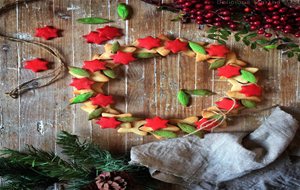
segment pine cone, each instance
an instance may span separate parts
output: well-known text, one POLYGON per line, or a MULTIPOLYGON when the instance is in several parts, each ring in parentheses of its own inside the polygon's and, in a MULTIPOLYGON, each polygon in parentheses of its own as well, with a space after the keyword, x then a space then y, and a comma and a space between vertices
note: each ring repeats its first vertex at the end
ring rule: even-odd
POLYGON ((105 173, 101 173, 96 179, 96 184, 99 190, 125 190, 127 185, 127 183, 124 178, 123 178, 116 172, 103 172, 105 173))

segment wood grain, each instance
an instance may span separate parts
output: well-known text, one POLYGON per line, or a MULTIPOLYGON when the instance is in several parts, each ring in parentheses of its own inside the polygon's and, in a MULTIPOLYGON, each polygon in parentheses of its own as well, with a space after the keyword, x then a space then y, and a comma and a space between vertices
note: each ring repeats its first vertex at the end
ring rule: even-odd
MULTIPOLYGON (((2 94, 0 98, 0 148, 24 149, 25 144, 31 144, 37 147, 55 151, 59 154, 60 148, 55 145, 55 137, 59 131, 64 130, 77 134, 84 138, 90 139, 104 148, 116 153, 123 153, 129 151, 132 146, 154 141, 153 137, 141 137, 131 134, 119 134, 114 130, 102 130, 93 122, 87 121, 87 114, 81 110, 79 105, 70 107, 67 100, 72 97, 72 88, 68 86, 72 78, 68 76, 50 86, 24 94, 20 99, 14 100, 3 94, 14 86, 35 76, 35 74, 23 68, 23 61, 36 57, 41 57, 53 63, 53 57, 38 48, 6 41, 0 41, 0 90, 2 94)), ((26 6, 20 6, 0 17, 0 31, 9 35, 30 39, 38 39, 33 37, 35 28, 47 25, 52 25, 62 30, 62 37, 45 42, 59 49, 64 55, 68 64, 74 66, 81 66, 85 60, 90 60, 95 53, 102 53, 103 46, 87 44, 81 36, 101 26, 77 24, 76 19, 89 16, 98 16, 114 20, 110 25, 118 27, 123 29, 124 37, 117 39, 121 44, 130 44, 138 38, 145 37, 149 35, 156 36, 163 33, 175 37, 179 36, 183 38, 195 41, 203 41, 205 33, 197 29, 197 25, 191 24, 183 25, 178 22, 170 22, 176 15, 172 13, 157 11, 154 7, 137 0, 126 0, 132 6, 134 13, 129 21, 123 21, 119 19, 115 10, 119 1, 99 0, 49 0, 37 2, 26 6)), ((116 108, 121 111, 133 113, 138 116, 151 117, 158 115, 165 118, 180 117, 185 117, 193 115, 200 115, 202 109, 211 106, 216 99, 222 96, 229 86, 215 76, 214 72, 209 71, 207 63, 195 63, 194 59, 176 55, 171 55, 165 58, 158 58, 146 60, 140 60, 118 69, 119 78, 110 82, 105 88, 106 93, 115 95, 117 99, 116 108), (192 106, 185 108, 177 103, 176 95, 179 89, 193 89, 195 88, 207 88, 217 93, 219 95, 206 98, 193 98, 192 106)), ((288 60, 276 51, 266 52, 258 49, 253 50, 231 40, 229 46, 237 52, 239 57, 257 67, 261 68, 260 81, 264 89, 264 102, 258 107, 265 107, 275 104, 288 105, 295 105, 300 102, 300 94, 299 87, 300 81, 299 72, 300 64, 294 59, 288 60)), ((270 112, 266 111, 255 115, 236 119, 229 123, 233 126, 242 125, 246 129, 253 130, 270 112)), ((13 0, 0 0, 1 6, 13 0)), ((168 189, 181 189, 174 185, 168 189)), ((166 185, 161 187, 166 190, 166 185)))

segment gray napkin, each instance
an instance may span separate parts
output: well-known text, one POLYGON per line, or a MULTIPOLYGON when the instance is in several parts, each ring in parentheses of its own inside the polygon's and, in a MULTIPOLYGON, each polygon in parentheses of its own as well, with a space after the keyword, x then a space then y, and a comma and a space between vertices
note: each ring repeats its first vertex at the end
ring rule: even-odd
POLYGON ((224 184, 230 184, 225 182, 244 176, 252 171, 260 169, 265 167, 276 160, 283 152, 291 142, 295 134, 298 127, 297 121, 290 115, 277 107, 261 126, 253 132, 248 135, 247 133, 215 133, 207 134, 203 140, 195 136, 184 137, 151 143, 134 147, 131 150, 131 164, 136 164, 148 167, 152 176, 162 181, 188 186, 192 184, 198 184, 190 189, 211 189, 216 186, 219 189, 225 188, 224 184))

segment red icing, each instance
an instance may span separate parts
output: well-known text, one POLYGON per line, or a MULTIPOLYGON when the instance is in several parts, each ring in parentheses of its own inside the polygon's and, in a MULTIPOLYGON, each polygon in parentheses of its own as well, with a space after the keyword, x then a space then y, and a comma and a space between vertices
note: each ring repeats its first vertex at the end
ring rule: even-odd
POLYGON ((160 45, 161 40, 157 38, 153 38, 152 36, 148 36, 148 37, 138 39, 138 47, 145 48, 149 50, 156 47, 159 47, 160 45))
POLYGON ((240 75, 240 67, 238 67, 230 65, 226 65, 217 69, 218 73, 217 75, 219 76, 223 76, 224 77, 229 78, 240 75))
POLYGON ((236 100, 235 102, 235 106, 234 103, 234 101, 230 99, 226 98, 224 98, 221 100, 216 102, 217 107, 220 109, 227 110, 227 111, 231 109, 232 108, 232 109, 235 109, 241 106, 240 105, 236 100), (233 108, 232 107, 234 104, 234 107, 233 108))
POLYGON ((262 91, 261 87, 255 84, 252 84, 248 85, 242 86, 242 90, 240 92, 246 95, 247 96, 261 96, 262 92, 262 91))
POLYGON ((103 107, 107 106, 113 103, 114 103, 113 98, 112 96, 107 96, 100 93, 98 94, 96 94, 98 95, 89 99, 91 100, 93 105, 97 105, 103 107))
POLYGON ((110 40, 106 37, 102 36, 100 36, 98 32, 93 31, 88 34, 83 36, 86 40, 87 44, 88 43, 103 44, 102 43, 107 41, 110 40))
POLYGON ((145 126, 150 127, 154 130, 154 131, 159 129, 166 128, 167 126, 168 120, 161 119, 161 118, 157 116, 151 119, 146 119, 147 124, 146 122, 145 126))
POLYGON ((132 53, 128 53, 120 51, 119 50, 116 54, 111 56, 113 58, 113 62, 115 63, 128 65, 126 64, 128 64, 132 61, 136 60, 133 56, 133 54, 132 53))
POLYGON ((118 121, 115 118, 101 117, 96 123, 100 125, 101 128, 115 128, 122 123, 118 121))
POLYGON ((209 131, 217 125, 218 125, 218 122, 214 120, 210 120, 210 122, 207 118, 203 118, 201 119, 197 122, 195 122, 196 127, 197 125, 197 129, 203 128, 201 129, 208 131, 209 131), (203 124, 204 123, 206 124, 203 124))
POLYGON ((35 36, 38 37, 44 38, 46 40, 52 39, 58 37, 58 34, 59 30, 51 26, 47 26, 40 28, 36 28, 35 31, 36 29, 35 34, 35 36))
POLYGON ((104 70, 107 68, 105 67, 106 63, 105 62, 97 60, 96 58, 95 60, 89 61, 84 61, 84 63, 83 68, 88 70, 92 72, 95 72, 100 70, 104 70))
POLYGON ((184 51, 188 49, 187 44, 188 46, 188 43, 180 41, 181 40, 177 39, 173 41, 167 41, 165 44, 165 48, 172 51, 173 53, 177 53, 181 51, 184 51))
POLYGON ((84 89, 91 89, 91 85, 94 84, 94 81, 91 80, 87 78, 83 78, 77 79, 78 78, 73 78, 72 81, 73 82, 69 85, 72 86, 79 90, 84 89))
POLYGON ((230 52, 230 50, 224 45, 213 45, 213 44, 209 46, 206 50, 210 56, 225 57, 226 54, 230 52))
POLYGON ((102 28, 98 28, 97 30, 99 33, 99 35, 108 39, 114 39, 115 37, 119 37, 123 35, 121 31, 121 29, 114 27, 108 26, 106 26, 102 28))
POLYGON ((33 72, 37 72, 41 71, 48 70, 48 66, 47 68, 48 62, 46 61, 41 60, 43 59, 35 58, 37 59, 30 60, 25 62, 25 64, 24 68, 32 70, 33 72))

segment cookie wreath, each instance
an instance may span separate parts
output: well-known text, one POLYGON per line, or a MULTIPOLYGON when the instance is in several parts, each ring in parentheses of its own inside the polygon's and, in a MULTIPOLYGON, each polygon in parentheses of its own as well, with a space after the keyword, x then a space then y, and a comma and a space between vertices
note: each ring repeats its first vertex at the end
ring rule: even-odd
POLYGON ((229 114, 237 114, 240 109, 255 107, 256 103, 261 101, 262 89, 257 83, 257 78, 255 74, 258 70, 258 68, 248 66, 244 61, 237 59, 236 54, 228 49, 225 45, 217 44, 209 44, 201 42, 197 43, 179 38, 172 40, 163 34, 157 37, 150 36, 138 39, 131 45, 121 46, 117 41, 112 44, 108 43, 104 45, 104 53, 94 56, 91 61, 85 61, 82 68, 74 67, 69 67, 69 73, 74 77, 71 84, 75 89, 74 91, 75 97, 70 100, 71 104, 83 103, 82 110, 86 111, 89 115, 89 120, 97 120, 96 122, 102 128, 115 128, 120 133, 133 133, 143 136, 150 134, 159 139, 164 138, 172 138, 177 137, 179 133, 202 135, 202 131, 211 131, 217 127, 226 127, 226 116, 229 114), (121 65, 126 65, 139 59, 158 57, 165 57, 172 53, 181 53, 185 56, 196 58, 196 63, 205 61, 210 64, 209 70, 217 70, 217 74, 220 78, 228 81, 232 86, 230 90, 226 92, 226 96, 216 101, 214 106, 202 110, 201 117, 196 116, 192 116, 182 119, 163 119, 158 116, 151 118, 136 118, 130 113, 122 113, 112 108, 114 100, 112 95, 105 95, 101 87, 110 80, 116 78, 114 68, 121 65))

